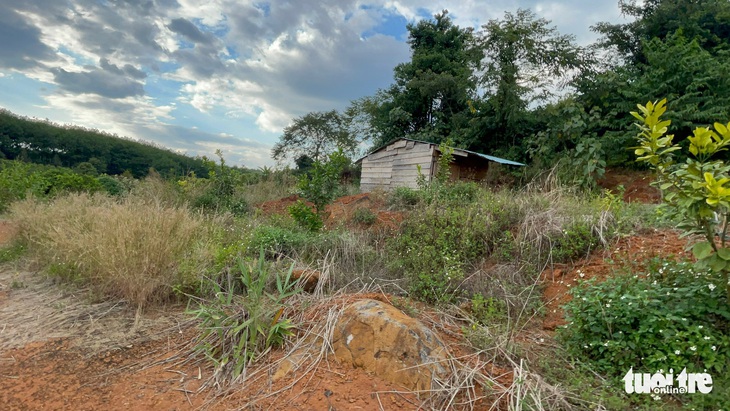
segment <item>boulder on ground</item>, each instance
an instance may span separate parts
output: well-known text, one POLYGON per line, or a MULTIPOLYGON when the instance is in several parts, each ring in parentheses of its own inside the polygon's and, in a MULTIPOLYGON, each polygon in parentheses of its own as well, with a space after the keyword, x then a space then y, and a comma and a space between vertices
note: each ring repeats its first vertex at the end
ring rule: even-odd
POLYGON ((292 270, 291 281, 299 281, 299 284, 305 292, 312 293, 315 291, 320 278, 320 274, 318 271, 305 269, 301 270, 292 270))
POLYGON ((379 301, 367 299, 359 301, 347 307, 336 325, 333 341, 333 347, 337 359, 342 362, 351 364, 355 367, 360 367, 384 379, 403 386, 413 391, 431 390, 434 376, 443 376, 446 371, 445 365, 448 358, 447 349, 434 332, 415 319, 409 317, 393 306, 379 301))

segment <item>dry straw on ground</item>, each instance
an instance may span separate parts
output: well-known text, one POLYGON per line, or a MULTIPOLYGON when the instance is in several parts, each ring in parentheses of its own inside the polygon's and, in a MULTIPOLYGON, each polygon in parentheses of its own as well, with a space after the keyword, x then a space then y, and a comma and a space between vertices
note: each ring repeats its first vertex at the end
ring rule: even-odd
POLYGON ((197 275, 209 262, 209 227, 203 217, 192 213, 185 208, 170 206, 158 201, 131 196, 118 201, 105 196, 93 196, 79 194, 61 197, 47 203, 29 199, 11 205, 11 218, 18 224, 22 240, 26 242, 39 263, 51 272, 88 285, 96 292, 112 298, 122 298, 140 307, 148 303, 167 299, 171 296, 174 286, 192 285, 197 279, 197 275))

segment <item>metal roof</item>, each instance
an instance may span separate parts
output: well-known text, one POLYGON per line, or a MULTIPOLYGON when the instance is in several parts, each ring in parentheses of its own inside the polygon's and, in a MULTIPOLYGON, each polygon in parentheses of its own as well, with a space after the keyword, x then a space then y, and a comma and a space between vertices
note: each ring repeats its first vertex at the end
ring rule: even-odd
MULTIPOLYGON (((525 164, 505 159, 476 152, 468 150, 457 148, 453 149, 458 150, 481 157, 487 160, 495 162, 502 164, 518 166, 525 166, 525 164)), ((368 153, 364 156, 356 160, 355 163, 362 161, 363 159, 372 154, 379 151, 388 146, 398 141, 403 140, 426 144, 438 146, 436 143, 412 139, 406 138, 399 138, 388 143, 368 153)))

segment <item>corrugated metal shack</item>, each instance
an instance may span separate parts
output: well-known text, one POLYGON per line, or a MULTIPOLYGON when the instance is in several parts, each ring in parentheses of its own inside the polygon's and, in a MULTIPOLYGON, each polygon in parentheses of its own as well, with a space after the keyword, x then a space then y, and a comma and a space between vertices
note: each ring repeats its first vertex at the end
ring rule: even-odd
MULTIPOLYGON (((438 144, 404 138, 402 138, 375 150, 357 161, 362 165, 361 181, 360 186, 362 192, 368 192, 378 188, 389 190, 396 187, 404 187, 417 188, 418 164, 428 182, 435 176, 438 160, 441 155, 438 144)), ((516 166, 524 166, 524 164, 462 149, 454 149, 454 161, 450 164, 451 180, 480 181, 486 177, 490 162, 516 166)))

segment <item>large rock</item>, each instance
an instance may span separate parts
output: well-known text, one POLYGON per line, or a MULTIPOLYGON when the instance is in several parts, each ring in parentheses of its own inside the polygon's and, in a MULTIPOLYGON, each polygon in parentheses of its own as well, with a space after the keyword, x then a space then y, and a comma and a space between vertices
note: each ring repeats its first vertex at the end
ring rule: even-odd
POLYGON ((366 370, 384 379, 401 385, 413 391, 430 390, 434 376, 442 375, 446 372, 445 363, 448 357, 446 348, 433 331, 424 326, 421 322, 406 315, 391 305, 375 300, 361 300, 347 307, 336 325, 333 341, 333 346, 337 360, 366 370))

